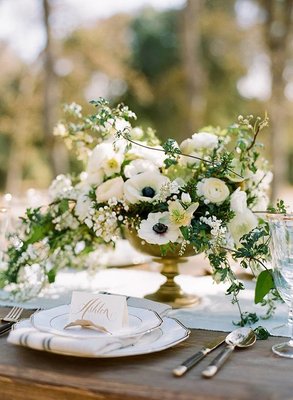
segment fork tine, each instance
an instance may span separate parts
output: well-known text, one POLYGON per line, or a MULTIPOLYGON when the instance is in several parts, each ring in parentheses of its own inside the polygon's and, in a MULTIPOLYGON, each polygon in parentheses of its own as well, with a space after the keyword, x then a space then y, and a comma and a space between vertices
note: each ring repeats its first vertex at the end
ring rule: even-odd
POLYGON ((15 317, 15 314, 16 316, 18 312, 18 308, 16 305, 13 309, 13 310, 9 318, 12 319, 16 318, 15 317))
POLYGON ((19 318, 21 315, 23 311, 23 308, 19 307, 18 307, 13 318, 14 319, 16 320, 19 319, 19 318))
POLYGON ((10 318, 12 317, 14 313, 17 308, 15 305, 3 319, 10 318))

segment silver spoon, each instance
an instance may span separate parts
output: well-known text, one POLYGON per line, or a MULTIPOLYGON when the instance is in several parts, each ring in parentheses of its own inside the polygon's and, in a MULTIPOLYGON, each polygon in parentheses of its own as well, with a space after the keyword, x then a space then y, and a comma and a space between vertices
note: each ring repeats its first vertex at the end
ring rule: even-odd
POLYGON ((235 330, 228 334, 225 341, 228 344, 209 365, 202 373, 203 377, 209 378, 213 377, 218 371, 220 367, 221 367, 231 354, 235 348, 235 347, 244 348, 251 346, 256 342, 256 336, 253 330, 249 328, 240 328, 235 330))

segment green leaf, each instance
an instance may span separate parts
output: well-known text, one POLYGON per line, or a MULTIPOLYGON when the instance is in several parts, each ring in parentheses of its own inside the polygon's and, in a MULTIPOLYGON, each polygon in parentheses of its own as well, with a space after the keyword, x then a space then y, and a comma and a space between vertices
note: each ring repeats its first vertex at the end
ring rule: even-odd
POLYGON ((267 338, 271 335, 270 334, 267 329, 261 326, 258 326, 258 327, 254 329, 254 331, 256 335, 258 340, 264 340, 269 339, 267 338))
POLYGON ((49 283, 53 283, 55 282, 56 274, 57 273, 56 269, 52 268, 54 269, 51 269, 51 270, 47 272, 48 281, 49 283))
POLYGON ((32 244, 41 240, 45 238, 47 234, 48 230, 48 227, 52 225, 49 223, 48 223, 44 225, 35 225, 31 228, 31 232, 29 237, 27 241, 26 240, 27 244, 32 244))
POLYGON ((59 204, 59 210, 62 214, 66 212, 69 208, 69 203, 67 199, 62 199, 59 204))
POLYGON ((268 294, 270 290, 274 288, 274 283, 272 275, 270 270, 265 270, 260 273, 257 279, 255 291, 255 298, 254 300, 256 304, 262 302, 262 301, 267 293, 268 294))

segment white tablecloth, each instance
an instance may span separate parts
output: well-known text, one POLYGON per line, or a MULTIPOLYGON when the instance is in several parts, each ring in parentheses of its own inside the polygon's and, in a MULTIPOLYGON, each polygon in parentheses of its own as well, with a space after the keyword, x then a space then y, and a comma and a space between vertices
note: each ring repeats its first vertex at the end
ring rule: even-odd
MULTIPOLYGON (((164 282, 164 277, 156 272, 128 269, 106 269, 98 272, 94 275, 89 275, 86 271, 60 272, 57 277, 56 283, 46 289, 36 298, 20 304, 26 308, 47 308, 70 303, 72 290, 103 291, 131 296, 141 297, 156 290, 164 282)), ((193 328, 224 331, 230 331, 236 328, 232 321, 239 322, 239 313, 236 305, 231 305, 231 297, 225 295, 226 286, 222 284, 214 284, 210 276, 202 277, 194 277, 186 275, 180 275, 176 279, 185 291, 191 294, 198 294, 202 299, 200 305, 193 308, 174 310, 170 311, 170 316, 174 316, 189 328, 193 328)), ((267 328, 272 335, 281 336, 287 336, 289 330, 286 326, 287 316, 287 306, 279 303, 274 317, 268 320, 260 319, 253 327, 260 325, 267 328)), ((256 312, 259 316, 264 315, 264 308, 253 303, 254 291, 254 282, 249 281, 244 282, 246 289, 240 296, 240 303, 243 311, 256 312)), ((6 300, 7 296, 4 291, 0 291, 0 305, 15 304, 6 300)))

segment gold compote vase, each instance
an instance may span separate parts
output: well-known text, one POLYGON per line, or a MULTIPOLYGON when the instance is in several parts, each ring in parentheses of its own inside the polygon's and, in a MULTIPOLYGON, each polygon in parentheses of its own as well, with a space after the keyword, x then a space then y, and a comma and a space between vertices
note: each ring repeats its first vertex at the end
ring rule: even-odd
POLYGON ((136 231, 127 230, 125 233, 126 238, 135 249, 142 253, 147 254, 153 257, 153 261, 162 264, 161 274, 167 279, 159 288, 156 292, 145 296, 147 299, 170 304, 173 308, 177 308, 193 306, 199 304, 201 300, 197 295, 191 295, 184 292, 180 286, 175 282, 175 278, 179 275, 179 264, 184 263, 187 261, 186 257, 195 255, 194 250, 191 246, 187 246, 183 256, 178 255, 181 248, 179 244, 174 247, 173 252, 169 251, 162 257, 160 246, 146 243, 142 244, 142 239, 138 237, 136 231))

